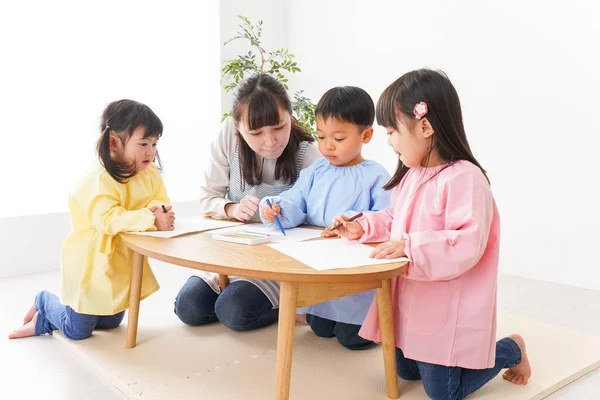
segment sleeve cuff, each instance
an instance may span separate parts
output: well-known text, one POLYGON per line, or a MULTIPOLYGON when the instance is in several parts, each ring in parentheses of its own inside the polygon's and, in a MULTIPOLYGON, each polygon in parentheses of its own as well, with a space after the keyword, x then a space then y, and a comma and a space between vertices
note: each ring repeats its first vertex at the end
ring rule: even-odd
POLYGON ((228 199, 220 198, 216 203, 212 203, 212 207, 207 207, 203 214, 205 217, 209 217, 217 219, 230 219, 226 214, 225 210, 225 206, 234 202, 228 199))
POLYGON ((359 243, 365 243, 368 239, 369 235, 368 228, 369 230, 369 225, 367 220, 365 216, 363 216, 358 218, 354 221, 356 222, 360 225, 364 232, 364 233, 358 240, 359 243))

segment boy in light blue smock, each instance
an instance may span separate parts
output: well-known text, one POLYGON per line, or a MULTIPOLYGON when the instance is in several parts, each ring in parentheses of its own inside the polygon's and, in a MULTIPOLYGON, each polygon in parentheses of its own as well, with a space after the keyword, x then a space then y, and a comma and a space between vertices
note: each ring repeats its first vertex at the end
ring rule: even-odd
MULTIPOLYGON (((274 218, 276 214, 284 228, 291 228, 304 224, 327 227, 341 212, 350 216, 363 211, 377 211, 389 207, 390 193, 382 188, 390 179, 389 173, 377 162, 364 159, 361 153, 363 145, 372 139, 375 110, 373 102, 368 93, 358 87, 336 87, 326 92, 320 100, 315 110, 319 150, 325 157, 300 172, 299 178, 292 188, 276 196, 263 198, 260 204, 261 219, 265 225, 277 228, 274 218), (267 199, 271 201, 272 208, 266 204, 267 199)), ((375 344, 357 335, 373 299, 376 291, 369 291, 302 308, 308 323, 315 334, 321 337, 336 337, 340 344, 349 349, 359 350, 371 347, 375 344)))

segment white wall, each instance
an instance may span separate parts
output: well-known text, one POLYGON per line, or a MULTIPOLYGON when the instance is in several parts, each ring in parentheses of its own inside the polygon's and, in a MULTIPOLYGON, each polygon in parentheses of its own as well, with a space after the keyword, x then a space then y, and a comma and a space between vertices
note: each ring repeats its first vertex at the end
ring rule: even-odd
POLYGON ((87 167, 95 158, 95 142, 99 135, 99 118, 107 103, 122 98, 131 98, 148 104, 164 122, 164 132, 158 147, 165 166, 164 176, 171 196, 175 201, 191 200, 198 197, 198 184, 190 184, 190 177, 197 181, 200 173, 190 168, 199 156, 207 154, 206 140, 218 130, 219 105, 213 101, 219 94, 219 49, 218 4, 214 2, 182 2, 168 4, 158 0, 148 1, 143 0, 88 2, 71 0, 4 2, 0 5, 0 51, 3 60, 0 75, 0 102, 4 153, 0 160, 0 169, 3 173, 3 187, 11 193, 3 196, 0 217, 67 211, 67 195, 87 167))
MULTIPOLYGON (((287 0, 285 8, 286 46, 294 53, 303 72, 292 77, 290 93, 302 88, 315 102, 328 88, 339 85, 355 85, 365 88, 376 100, 384 88, 405 72, 425 66, 442 69, 450 76, 460 94, 468 137, 476 157, 489 172, 502 220, 501 272, 591 288, 600 289, 600 262, 595 251, 600 241, 600 214, 597 209, 600 181, 597 173, 596 156, 600 143, 600 124, 594 113, 600 88, 600 69, 598 51, 600 5, 593 1, 552 2, 530 1, 427 1, 287 0)), ((375 139, 365 149, 365 155, 381 162, 392 171, 397 160, 385 144, 384 130, 378 127, 375 139)), ((257 7, 254 15, 271 16, 269 9, 257 7)), ((221 21, 229 18, 221 7, 221 21)))
POLYGON ((3 153, 0 159, 2 178, 0 201, 0 277, 59 268, 60 245, 70 229, 67 211, 68 194, 87 167, 94 160, 99 118, 107 103, 122 98, 131 98, 148 104, 163 121, 164 131, 158 147, 164 166, 163 176, 170 196, 178 212, 193 209, 198 197, 200 180, 211 140, 219 127, 219 66, 220 62, 218 17, 219 5, 216 1, 198 2, 184 1, 167 3, 156 0, 141 0, 89 2, 70 0, 47 1, 36 0, 24 2, 0 2, 0 52, 2 59, 0 67, 0 121, 3 153))

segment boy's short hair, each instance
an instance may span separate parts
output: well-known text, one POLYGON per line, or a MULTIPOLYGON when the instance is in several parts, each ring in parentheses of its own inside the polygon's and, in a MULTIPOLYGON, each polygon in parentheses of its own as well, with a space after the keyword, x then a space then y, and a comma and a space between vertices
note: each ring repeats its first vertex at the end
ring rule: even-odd
POLYGON ((332 118, 342 121, 352 123, 362 127, 372 127, 375 117, 375 108, 374 103, 370 95, 364 90, 358 87, 350 86, 341 86, 335 87, 327 91, 321 98, 316 106, 315 115, 320 116, 325 120, 332 118))

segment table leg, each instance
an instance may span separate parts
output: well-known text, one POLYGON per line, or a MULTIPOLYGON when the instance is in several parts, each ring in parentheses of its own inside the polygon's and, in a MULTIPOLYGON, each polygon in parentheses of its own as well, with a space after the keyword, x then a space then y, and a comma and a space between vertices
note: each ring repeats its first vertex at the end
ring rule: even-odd
POLYGON ((395 348, 391 295, 391 281, 388 279, 382 281, 382 287, 377 289, 377 297, 382 344, 384 361, 384 365, 386 380, 387 396, 391 399, 397 399, 400 397, 399 388, 397 377, 397 372, 395 348))
POLYGON ((229 280, 228 275, 218 274, 219 285, 222 292, 228 285, 229 283, 229 280))
POLYGON ((136 342, 139 310, 141 291, 144 257, 141 253, 134 252, 131 278, 130 283, 130 298, 128 314, 128 320, 127 333, 126 348, 132 348, 136 347, 136 342))
POLYGON ((280 300, 278 330, 276 366, 276 389, 275 400, 288 400, 290 385, 294 335, 295 319, 295 314, 297 305, 298 291, 298 283, 280 282, 280 300))

